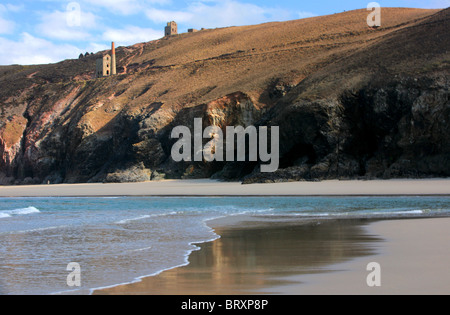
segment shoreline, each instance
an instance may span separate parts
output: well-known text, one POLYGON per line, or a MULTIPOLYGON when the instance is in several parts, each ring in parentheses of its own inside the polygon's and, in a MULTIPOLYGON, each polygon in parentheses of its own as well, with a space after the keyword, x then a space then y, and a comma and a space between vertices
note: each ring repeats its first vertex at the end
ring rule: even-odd
POLYGON ((119 197, 136 196, 171 197, 207 197, 222 196, 226 197, 277 196, 305 196, 309 197, 326 196, 409 196, 441 196, 450 195, 450 179, 401 179, 379 180, 333 180, 313 182, 291 182, 243 185, 239 182, 224 182, 206 179, 198 180, 171 180, 152 182, 108 184, 97 183, 93 184, 69 184, 22 186, 0 186, 0 197, 8 198, 21 197, 119 197))
MULTIPOLYGON (((164 270, 155 275, 138 277, 129 283, 90 289, 90 294, 116 294, 125 295, 140 294, 163 295, 225 295, 270 294, 296 295, 301 294, 398 294, 416 294, 410 287, 395 288, 391 283, 387 291, 368 288, 365 282, 367 262, 383 261, 383 267, 401 260, 406 265, 405 257, 418 262, 415 267, 436 270, 447 276, 447 267, 450 263, 450 253, 448 249, 450 220, 449 216, 432 216, 407 214, 407 216, 389 217, 366 217, 362 215, 345 218, 285 218, 241 215, 205 221, 206 225, 218 235, 218 239, 202 243, 191 243, 200 250, 194 250, 187 255, 186 264, 164 270), (438 248, 442 253, 437 263, 427 260, 427 249, 438 248), (357 281, 358 287, 355 292, 351 290, 357 281), (377 224, 387 227, 377 230, 377 224), (414 248, 414 244, 421 244, 421 248, 414 248)), ((116 184, 72 184, 29 186, 0 186, 0 198, 55 197, 214 197, 361 197, 400 196, 413 197, 450 196, 450 179, 395 179, 366 181, 361 180, 309 182, 296 182, 243 185, 239 182, 223 182, 212 180, 175 180, 155 182, 116 184)), ((421 281, 431 287, 430 281, 422 276, 428 274, 420 269, 405 268, 401 270, 383 272, 383 279, 402 276, 400 282, 410 283, 408 278, 417 273, 423 277, 421 281)), ((446 280, 438 293, 450 293, 450 279, 440 276, 437 280, 446 280)), ((422 287, 420 292, 437 292, 422 287)))
POLYGON ((450 253, 448 249, 450 218, 419 218, 300 220, 289 220, 281 222, 254 220, 250 217, 241 216, 237 218, 224 218, 212 220, 207 223, 220 237, 214 241, 196 244, 200 249, 190 253, 187 265, 169 269, 154 276, 143 277, 135 282, 92 291, 93 295, 285 295, 347 294, 351 295, 374 294, 450 294, 450 283, 447 268, 450 262, 450 253), (382 269, 382 287, 367 287, 366 278, 369 272, 365 268, 372 261, 380 262, 382 269), (441 260, 435 261, 437 255, 441 260), (413 265, 407 262, 412 259, 413 265))

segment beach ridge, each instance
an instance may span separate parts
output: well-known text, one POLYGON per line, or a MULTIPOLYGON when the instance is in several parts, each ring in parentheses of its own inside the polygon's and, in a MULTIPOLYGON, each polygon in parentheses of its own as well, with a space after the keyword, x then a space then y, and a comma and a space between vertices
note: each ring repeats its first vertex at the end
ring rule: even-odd
POLYGON ((421 196, 450 195, 450 179, 443 178, 441 179, 401 179, 379 180, 334 180, 311 182, 307 181, 243 185, 239 182, 226 182, 208 179, 192 180, 170 180, 149 182, 106 184, 101 183, 83 184, 69 184, 22 186, 0 186, 0 197, 83 197, 96 196, 100 197, 117 196, 205 196, 322 196, 390 196, 413 195, 421 196))

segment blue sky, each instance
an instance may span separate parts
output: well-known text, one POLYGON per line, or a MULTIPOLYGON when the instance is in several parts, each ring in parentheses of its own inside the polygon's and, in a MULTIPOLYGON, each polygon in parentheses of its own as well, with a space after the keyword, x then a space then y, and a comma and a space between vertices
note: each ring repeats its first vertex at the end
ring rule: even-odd
MULTIPOLYGON (((273 21, 282 21, 336 13, 346 10, 365 8, 371 0, 352 0, 348 1, 326 0, 280 0, 276 1, 262 0, 103 0, 22 0, 2 0, 0 4, 0 65, 15 64, 30 64, 51 63, 71 58, 77 58, 81 52, 95 52, 109 48, 111 41, 115 41, 117 46, 125 46, 161 38, 166 22, 173 20, 178 22, 180 32, 184 32, 189 28, 209 28, 255 24, 273 21)), ((445 8, 450 6, 450 0, 395 0, 391 1, 376 1, 383 7, 445 8)))

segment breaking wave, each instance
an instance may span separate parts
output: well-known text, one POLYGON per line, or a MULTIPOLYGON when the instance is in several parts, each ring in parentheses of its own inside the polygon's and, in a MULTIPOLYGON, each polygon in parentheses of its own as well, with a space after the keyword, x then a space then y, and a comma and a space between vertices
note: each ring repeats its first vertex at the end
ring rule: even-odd
POLYGON ((36 208, 32 206, 31 207, 15 209, 13 210, 4 210, 0 211, 0 218, 7 218, 12 216, 21 215, 25 215, 29 214, 40 213, 39 209, 36 208))

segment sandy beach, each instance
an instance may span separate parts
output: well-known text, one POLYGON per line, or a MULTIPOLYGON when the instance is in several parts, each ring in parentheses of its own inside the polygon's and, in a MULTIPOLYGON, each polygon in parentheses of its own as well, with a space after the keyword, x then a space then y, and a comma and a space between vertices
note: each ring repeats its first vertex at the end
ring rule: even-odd
POLYGON ((417 219, 380 221, 367 226, 368 233, 374 237, 381 237, 382 241, 374 244, 374 255, 357 258, 345 263, 328 266, 332 272, 325 274, 309 275, 302 277, 295 277, 295 281, 302 281, 303 285, 285 286, 279 289, 288 294, 306 294, 383 295, 450 295, 450 247, 449 218, 439 218, 437 219, 417 219), (369 262, 375 262, 380 265, 381 287, 368 287, 366 279, 370 272, 366 268, 369 262))
MULTIPOLYGON (((349 219, 305 218, 248 217, 240 215, 207 222, 220 238, 211 242, 196 244, 200 249, 191 253, 186 266, 171 269, 134 283, 94 291, 93 294, 148 295, 212 295, 271 294, 277 295, 356 294, 450 294, 450 274, 447 269, 450 264, 450 217, 386 219, 366 219, 359 217, 349 219), (370 272, 366 269, 370 262, 377 262, 381 268, 381 287, 368 287, 366 279, 370 272)), ((0 197, 13 197, 136 196, 371 196, 450 196, 450 179, 425 179, 418 180, 333 181, 243 185, 239 183, 208 180, 170 181, 123 184, 77 184, 0 187, 0 197)))
POLYGON ((348 295, 411 294, 450 294, 450 275, 447 268, 450 264, 449 235, 450 218, 417 219, 373 221, 353 220, 337 220, 317 222, 295 221, 275 224, 268 222, 243 221, 237 222, 210 222, 221 238, 213 242, 201 244, 200 250, 191 254, 189 265, 164 272, 157 276, 145 278, 140 282, 97 291, 93 294, 132 295, 136 294, 161 295, 239 295, 243 294, 308 295, 323 295, 344 294, 348 295), (381 287, 369 287, 366 280, 368 276, 367 265, 373 261, 380 264, 381 287))
POLYGON ((373 195, 450 195, 450 179, 407 179, 379 180, 366 181, 354 180, 343 181, 337 180, 314 182, 291 182, 283 183, 243 185, 238 182, 224 182, 207 179, 203 180, 172 180, 152 182, 113 184, 69 184, 25 186, 0 186, 0 197, 48 197, 55 196, 59 197, 84 196, 319 196, 328 195, 332 196, 373 195))

